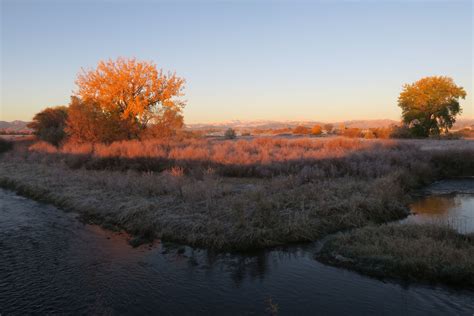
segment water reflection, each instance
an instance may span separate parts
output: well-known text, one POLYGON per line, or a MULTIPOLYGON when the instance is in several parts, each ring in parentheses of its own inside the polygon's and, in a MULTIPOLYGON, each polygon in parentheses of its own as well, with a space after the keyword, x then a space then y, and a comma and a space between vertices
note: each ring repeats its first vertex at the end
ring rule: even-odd
POLYGON ((438 195, 426 196, 421 198, 409 206, 414 214, 410 216, 402 222, 418 223, 427 223, 439 225, 446 225, 453 228, 462 233, 474 233, 474 194, 446 194, 444 195, 438 195))
POLYGON ((425 197, 411 204, 410 208, 415 214, 432 216, 433 215, 444 215, 448 213, 455 208, 459 207, 461 203, 456 197, 455 195, 444 195, 442 196, 431 196, 425 197))

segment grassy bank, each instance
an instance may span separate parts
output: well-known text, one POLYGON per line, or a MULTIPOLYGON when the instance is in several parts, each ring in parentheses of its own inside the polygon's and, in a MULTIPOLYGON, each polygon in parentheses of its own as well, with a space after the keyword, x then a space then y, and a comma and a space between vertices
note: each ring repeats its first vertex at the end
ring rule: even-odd
POLYGON ((439 282, 452 285, 474 287, 474 235, 462 235, 449 228, 429 225, 411 225, 389 224, 361 228, 345 233, 338 234, 330 238, 324 245, 317 257, 321 261, 337 266, 349 268, 371 276, 380 277, 399 278, 414 281, 439 282))
POLYGON ((58 149, 41 143, 18 146, 0 157, 0 185, 38 200, 43 200, 65 209, 76 211, 89 220, 108 226, 126 230, 142 240, 160 238, 208 248, 242 250, 317 239, 338 231, 401 218, 407 214, 408 192, 441 176, 474 174, 474 148, 469 147, 441 150, 420 150, 418 145, 405 142, 340 139, 318 140, 312 139, 286 140, 265 138, 248 141, 216 141, 202 140, 135 142, 123 142, 110 145, 83 145, 74 147, 70 144, 58 149))

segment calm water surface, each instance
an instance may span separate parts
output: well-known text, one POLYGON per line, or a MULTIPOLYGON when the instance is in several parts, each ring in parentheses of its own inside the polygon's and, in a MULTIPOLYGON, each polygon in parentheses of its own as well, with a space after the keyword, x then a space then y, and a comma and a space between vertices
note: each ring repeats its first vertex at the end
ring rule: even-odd
POLYGON ((163 315, 204 314, 265 314, 268 297, 278 306, 280 315, 313 314, 440 315, 472 315, 474 311, 474 291, 382 282, 347 271, 323 265, 312 259, 316 245, 263 251, 245 255, 229 254, 216 255, 206 251, 161 244, 131 248, 126 241, 126 236, 110 232, 79 222, 75 215, 18 196, 8 191, 0 190, 0 315, 46 314, 159 314, 163 315))
POLYGON ((439 225, 446 225, 455 229, 461 233, 474 233, 474 179, 463 179, 461 180, 446 180, 437 182, 425 189, 427 195, 420 198, 410 205, 411 211, 414 213, 401 222, 416 223, 429 223, 439 225))

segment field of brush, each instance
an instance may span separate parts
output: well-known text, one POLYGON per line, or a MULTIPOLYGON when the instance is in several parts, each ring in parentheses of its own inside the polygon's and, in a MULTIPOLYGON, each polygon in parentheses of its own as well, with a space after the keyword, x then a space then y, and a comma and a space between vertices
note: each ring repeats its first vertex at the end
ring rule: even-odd
POLYGON ((42 142, 15 141, 14 148, 0 155, 0 186, 35 199, 51 203, 66 210, 77 211, 85 220, 115 229, 123 229, 135 236, 133 242, 138 243, 156 238, 221 250, 243 250, 306 241, 312 241, 338 231, 399 219, 407 215, 410 192, 437 179, 449 177, 474 175, 474 141, 462 140, 372 140, 341 138, 310 138, 288 139, 261 137, 249 140, 199 139, 133 141, 104 144, 66 144, 57 148, 42 142))

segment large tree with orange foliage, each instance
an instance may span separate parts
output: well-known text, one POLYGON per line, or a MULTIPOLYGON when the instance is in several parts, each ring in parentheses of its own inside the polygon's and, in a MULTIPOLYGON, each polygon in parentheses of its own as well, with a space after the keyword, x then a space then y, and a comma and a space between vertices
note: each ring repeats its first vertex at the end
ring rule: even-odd
POLYGON ((103 111, 99 105, 92 101, 82 101, 80 98, 73 96, 69 105, 67 124, 65 130, 71 141, 81 143, 85 142, 96 143, 107 143, 128 138, 130 128, 129 121, 121 120, 119 112, 103 111))
POLYGON ((88 112, 107 117, 110 120, 120 120, 116 124, 112 124, 114 128, 126 129, 127 138, 136 138, 146 129, 151 126, 158 127, 157 130, 166 130, 166 135, 170 133, 169 128, 178 128, 182 126, 183 118, 181 114, 185 104, 179 97, 183 95, 182 91, 184 87, 185 80, 170 72, 166 73, 156 67, 154 63, 133 59, 119 58, 115 60, 100 61, 96 69, 82 71, 78 76, 76 82, 78 87, 75 96, 81 100, 82 104, 92 107, 97 107, 101 113, 90 107, 88 112))
POLYGON ((402 109, 403 121, 407 124, 411 125, 413 131, 416 136, 438 135, 443 128, 446 133, 453 125, 456 117, 461 111, 459 100, 465 98, 466 94, 465 90, 455 84, 452 78, 441 76, 432 76, 423 78, 414 83, 404 85, 403 90, 400 95, 398 100, 398 104, 402 109))

